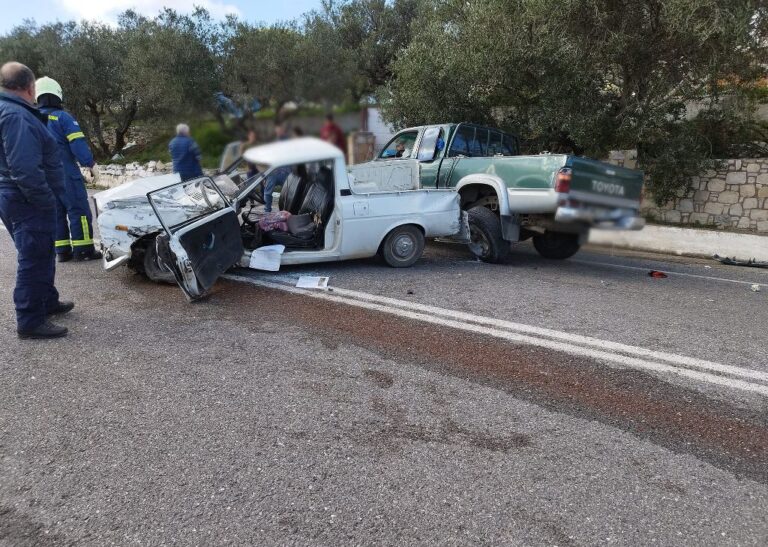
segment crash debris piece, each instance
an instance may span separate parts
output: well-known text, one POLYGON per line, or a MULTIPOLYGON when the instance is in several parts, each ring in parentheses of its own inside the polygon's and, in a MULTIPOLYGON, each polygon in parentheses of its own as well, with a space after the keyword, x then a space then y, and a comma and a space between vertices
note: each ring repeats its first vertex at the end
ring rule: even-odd
POLYGON ((666 278, 669 276, 665 273, 660 271, 655 270, 651 270, 648 274, 650 277, 657 278, 666 278))
POLYGON ((249 263, 249 268, 268 271, 280 271, 281 256, 285 250, 285 245, 271 245, 260 247, 252 252, 249 263))
POLYGON ((751 290, 754 292, 760 292, 761 290, 761 286, 758 284, 752 284, 751 286, 751 290))
POLYGON ((328 290, 328 285, 329 277, 325 276, 320 277, 316 276, 300 276, 296 284, 296 288, 315 289, 328 290))
POLYGON ((714 253, 713 258, 726 265, 731 265, 751 267, 764 268, 768 268, 768 261, 758 261, 752 257, 748 260, 743 260, 735 258, 725 257, 720 256, 714 253))

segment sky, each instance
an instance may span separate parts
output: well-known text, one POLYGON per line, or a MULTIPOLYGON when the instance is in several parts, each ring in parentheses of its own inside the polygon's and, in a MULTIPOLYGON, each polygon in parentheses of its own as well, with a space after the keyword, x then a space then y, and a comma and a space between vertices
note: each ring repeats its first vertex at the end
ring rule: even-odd
POLYGON ((250 22, 264 22, 268 24, 283 20, 289 20, 297 17, 306 12, 320 7, 322 0, 119 0, 0 0, 0 34, 4 34, 26 19, 33 19, 39 24, 58 21, 77 20, 93 20, 111 23, 115 22, 118 14, 129 8, 146 15, 154 15, 164 7, 170 7, 182 12, 190 12, 194 4, 206 8, 215 18, 222 18, 231 12, 250 22))

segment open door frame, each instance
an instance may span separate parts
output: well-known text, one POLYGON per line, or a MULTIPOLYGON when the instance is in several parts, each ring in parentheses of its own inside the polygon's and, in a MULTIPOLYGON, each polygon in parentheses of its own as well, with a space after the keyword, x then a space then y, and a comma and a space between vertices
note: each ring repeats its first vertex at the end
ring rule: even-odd
MULTIPOLYGON (((221 274, 237 263, 243 253, 239 219, 235 210, 210 177, 204 177, 170 185, 147 194, 148 199, 165 232, 156 239, 158 261, 172 272, 178 284, 189 300, 201 298, 221 274), (170 194, 174 187, 185 187, 200 183, 202 192, 209 190, 215 191, 221 201, 222 207, 208 212, 203 212, 198 216, 174 225, 170 223, 167 213, 174 210, 173 206, 169 207, 167 198, 162 204, 158 203, 158 194, 163 193, 170 194)), ((183 192, 188 199, 190 194, 183 192)), ((211 205, 210 201, 205 198, 207 204, 211 205)))

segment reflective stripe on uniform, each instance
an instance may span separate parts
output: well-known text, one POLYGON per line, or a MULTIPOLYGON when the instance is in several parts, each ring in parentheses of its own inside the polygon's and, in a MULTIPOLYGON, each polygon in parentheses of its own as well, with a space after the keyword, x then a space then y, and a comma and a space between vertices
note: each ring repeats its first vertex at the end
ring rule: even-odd
POLYGON ((69 134, 66 138, 70 141, 70 142, 76 139, 80 138, 84 138, 85 136, 83 132, 77 132, 69 134))
POLYGON ((80 218, 83 235, 83 240, 72 240, 72 246, 76 247, 79 246, 93 245, 93 240, 91 236, 88 224, 88 218, 85 216, 81 216, 80 218))
POLYGON ((58 116, 53 115, 49 115, 48 118, 49 120, 54 121, 58 121, 58 116))
POLYGON ((65 240, 56 240, 55 243, 55 247, 58 247, 71 246, 72 242, 69 238, 65 240))

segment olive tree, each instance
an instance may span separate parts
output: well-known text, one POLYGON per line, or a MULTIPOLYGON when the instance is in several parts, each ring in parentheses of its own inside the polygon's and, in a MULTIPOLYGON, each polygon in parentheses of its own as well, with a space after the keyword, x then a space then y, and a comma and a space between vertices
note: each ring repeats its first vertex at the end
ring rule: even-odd
POLYGON ((117 27, 96 23, 56 23, 39 26, 27 22, 0 39, 0 57, 27 63, 38 76, 50 76, 62 84, 65 105, 79 120, 99 157, 109 157, 121 150, 137 120, 156 123, 171 116, 210 110, 217 79, 215 49, 218 45, 216 28, 207 12, 199 10, 188 16, 164 9, 156 18, 148 19, 129 11, 122 15, 117 27))
POLYGON ((335 33, 338 46, 353 60, 355 76, 351 89, 356 98, 372 93, 380 86, 388 82, 392 76, 392 63, 411 41, 412 25, 418 14, 421 0, 343 0, 339 2, 324 0, 321 11, 314 14, 314 18, 323 20, 335 33))

